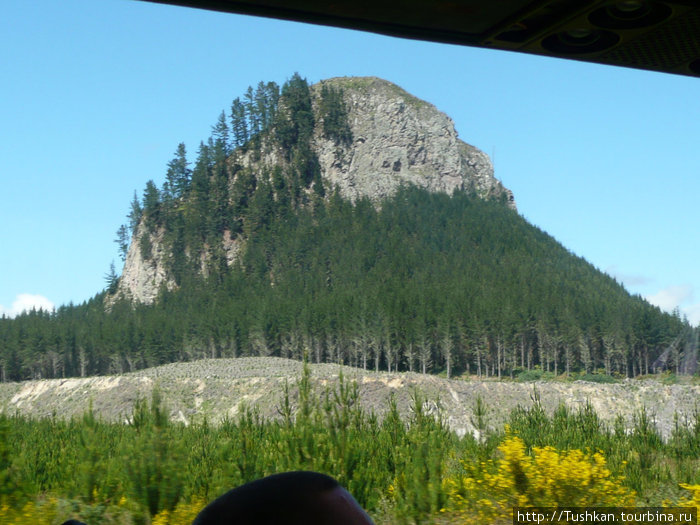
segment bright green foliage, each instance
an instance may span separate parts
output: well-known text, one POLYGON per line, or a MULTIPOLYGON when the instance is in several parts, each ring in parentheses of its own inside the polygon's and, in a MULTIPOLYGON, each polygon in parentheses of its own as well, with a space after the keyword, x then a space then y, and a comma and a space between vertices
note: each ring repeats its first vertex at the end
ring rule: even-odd
MULTIPOLYGON (((16 505, 20 502, 23 488, 20 484, 17 474, 18 467, 17 465, 18 461, 17 456, 13 455, 14 450, 10 445, 10 437, 12 429, 9 421, 7 418, 0 416, 0 505, 16 505)), ((24 487, 25 491, 28 488, 24 487)))
MULTIPOLYGON (((283 418, 277 421, 262 420, 253 410, 244 409, 240 417, 211 428, 206 422, 186 426, 168 423, 166 411, 156 393, 150 404, 138 403, 127 425, 109 425, 98 421, 88 412, 84 418, 67 422, 52 420, 31 421, 21 418, 0 416, 0 429, 5 428, 8 452, 22 468, 16 471, 13 480, 22 491, 15 496, 18 505, 40 493, 48 492, 93 506, 105 501, 128 500, 136 517, 154 516, 165 509, 171 511, 181 502, 195 498, 209 500, 232 487, 275 472, 300 469, 310 469, 331 474, 347 487, 366 508, 378 510, 390 485, 405 472, 417 473, 435 487, 440 487, 442 467, 452 437, 439 420, 424 415, 418 405, 414 418, 406 424, 401 421, 394 405, 383 423, 363 410, 357 402, 357 385, 341 382, 337 389, 320 392, 312 389, 308 369, 300 381, 296 401, 287 394, 281 400, 283 418), (423 472, 422 463, 429 455, 437 468, 423 472)), ((423 485, 413 480, 396 494, 408 514, 414 511, 414 495, 425 512, 436 510, 435 504, 425 502, 423 485)))
POLYGON ((621 472, 626 478, 626 485, 641 494, 649 494, 653 503, 659 503, 664 496, 676 494, 677 482, 700 480, 700 465, 697 461, 697 452, 700 448, 700 420, 697 416, 689 421, 679 422, 669 440, 664 443, 647 410, 640 410, 635 416, 632 427, 628 429, 623 421, 619 420, 611 427, 602 423, 590 404, 575 412, 561 405, 550 418, 544 411, 535 392, 533 406, 528 409, 518 409, 512 413, 508 424, 510 431, 522 439, 529 452, 535 447, 553 446, 559 449, 573 449, 602 451, 612 469, 621 472))
POLYGON ((0 516, 4 523, 22 525, 44 519, 41 509, 57 523, 71 516, 102 524, 168 523, 166 516, 183 525, 208 501, 235 486, 277 472, 301 469, 320 471, 336 477, 380 523, 433 523, 459 515, 459 524, 472 515, 502 515, 515 503, 568 506, 576 504, 659 504, 664 500, 675 501, 686 496, 681 488, 700 484, 700 466, 695 453, 700 443, 699 421, 674 435, 667 444, 656 438, 655 430, 638 417, 631 434, 607 428, 589 406, 576 413, 561 409, 551 416, 543 413, 537 401, 532 409, 514 412, 505 430, 488 432, 480 442, 468 435, 460 439, 447 429, 439 413, 427 414, 427 407, 438 405, 415 392, 411 416, 402 419, 392 398, 382 419, 364 410, 358 402, 358 386, 341 378, 335 389, 314 389, 307 366, 295 389, 286 387, 280 394, 279 418, 265 421, 254 410, 243 407, 238 418, 211 425, 206 420, 188 425, 169 422, 168 411, 156 390, 150 403, 138 402, 126 424, 106 424, 87 411, 83 417, 66 422, 55 418, 36 420, 0 415, 0 516), (653 452, 643 470, 637 467, 646 448, 653 452), (687 450, 679 451, 680 439, 687 450))

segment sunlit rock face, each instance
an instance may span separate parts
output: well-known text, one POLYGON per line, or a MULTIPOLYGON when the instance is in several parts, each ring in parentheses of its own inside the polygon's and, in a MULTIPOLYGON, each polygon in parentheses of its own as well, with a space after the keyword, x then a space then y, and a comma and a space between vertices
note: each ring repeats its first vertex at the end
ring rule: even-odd
MULTIPOLYGON (((154 302, 162 285, 172 289, 174 283, 168 276, 166 270, 166 261, 167 255, 163 247, 163 232, 160 230, 150 237, 152 248, 150 257, 144 259, 139 241, 145 233, 145 227, 142 222, 138 228, 132 240, 120 279, 117 293, 116 295, 125 297, 137 302, 149 304, 154 302)), ((114 302, 108 297, 107 306, 114 302)))
POLYGON ((429 103, 416 98, 390 82, 372 77, 357 78, 338 78, 327 80, 312 87, 317 100, 323 84, 343 89, 353 139, 350 145, 336 145, 333 141, 323 138, 321 126, 316 124, 315 145, 324 178, 334 186, 338 186, 343 196, 353 200, 363 196, 376 200, 390 196, 403 184, 415 185, 433 192, 451 193, 455 190, 471 192, 485 198, 496 198, 502 195, 515 208, 512 194, 495 178, 492 163, 485 153, 459 139, 452 120, 429 103))

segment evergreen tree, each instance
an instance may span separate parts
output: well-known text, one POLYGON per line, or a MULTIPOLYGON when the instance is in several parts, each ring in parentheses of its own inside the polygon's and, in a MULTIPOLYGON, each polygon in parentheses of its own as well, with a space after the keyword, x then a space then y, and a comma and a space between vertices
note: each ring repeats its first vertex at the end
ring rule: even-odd
POLYGON ((116 293, 118 287, 119 281, 119 277, 116 272, 114 263, 112 260, 109 271, 105 276, 105 280, 107 284, 106 289, 107 293, 112 294, 116 293))
POLYGON ((215 162, 223 162, 228 156, 230 152, 230 148, 229 129, 226 120, 225 112, 222 111, 215 126, 212 127, 213 148, 212 152, 214 156, 215 162))
POLYGON ((259 134, 261 130, 261 120, 255 98, 255 94, 252 86, 249 86, 244 96, 244 105, 246 114, 246 118, 248 123, 250 136, 252 137, 259 134))
POLYGON ((201 142, 199 147, 197 160, 193 171, 192 180, 192 194, 191 213, 187 215, 188 226, 189 230, 194 233, 194 237, 201 242, 206 238, 208 230, 208 219, 210 216, 210 194, 211 178, 213 166, 211 147, 203 142, 201 142))
POLYGON ((323 131, 325 137, 332 140, 337 144, 341 144, 347 146, 352 143, 352 133, 349 126, 347 111, 344 101, 344 95, 342 89, 337 89, 324 82, 321 89, 320 111, 323 122, 323 131))
POLYGON ((121 260, 125 262, 130 242, 129 237, 129 228, 125 225, 121 225, 117 231, 117 237, 114 241, 117 243, 121 260))
MULTIPOLYGON (((260 84, 232 105, 230 129, 223 113, 213 128, 213 137, 200 145, 192 172, 188 168, 184 145, 179 145, 168 170, 162 192, 149 180, 141 203, 135 194, 127 224, 116 233, 122 259, 130 237, 144 221, 138 247, 144 260, 151 258, 156 239, 168 278, 178 284, 174 290, 163 289, 153 306, 118 301, 105 310, 103 292, 84 304, 59 308, 55 313, 31 312, 12 319, 0 318, 0 377, 6 380, 131 370, 172 360, 251 353, 300 356, 307 350, 314 358, 379 369, 415 369, 425 372, 445 370, 449 375, 473 371, 481 375, 514 375, 537 366, 554 373, 598 370, 635 376, 660 366, 684 372, 692 344, 676 338, 688 328, 686 320, 659 311, 577 257, 500 202, 479 199, 460 191, 451 196, 408 187, 377 206, 364 197, 351 202, 325 187, 311 141, 314 124, 310 90, 298 73, 284 84, 281 95, 275 83, 260 84), (238 166, 229 150, 246 145, 253 160, 262 141, 250 142, 252 134, 274 148, 285 147, 286 161, 268 171, 258 165, 238 166), (229 265, 223 242, 230 235, 241 246, 236 264, 229 265)), ((322 87, 319 111, 328 139, 344 141, 342 92, 322 87)), ((116 290, 116 271, 106 274, 108 291, 116 290)))
POLYGON ((266 109, 264 125, 264 129, 266 130, 273 126, 277 114, 280 95, 280 87, 274 82, 269 82, 264 86, 265 94, 265 105, 266 109))
POLYGON ((177 148, 174 159, 169 162, 166 174, 166 183, 172 198, 177 199, 181 198, 190 188, 191 170, 188 168, 189 164, 186 157, 186 149, 184 143, 180 143, 177 148))
POLYGON ((249 138, 249 132, 245 106, 238 97, 232 102, 231 113, 231 130, 233 141, 233 146, 237 148, 246 144, 249 138))
POLYGON ((276 124, 276 129, 278 140, 289 153, 294 146, 308 144, 313 131, 314 121, 310 92, 307 81, 296 72, 284 85, 282 89, 281 99, 286 111, 278 113, 278 118, 276 124))
POLYGON ((152 231, 159 222, 161 209, 161 194, 153 180, 149 180, 146 185, 144 192, 142 205, 147 227, 152 231))
POLYGON ((130 207, 130 211, 128 215, 129 222, 128 224, 130 233, 134 234, 137 230, 138 225, 141 219, 143 210, 142 209, 141 204, 135 191, 130 207))

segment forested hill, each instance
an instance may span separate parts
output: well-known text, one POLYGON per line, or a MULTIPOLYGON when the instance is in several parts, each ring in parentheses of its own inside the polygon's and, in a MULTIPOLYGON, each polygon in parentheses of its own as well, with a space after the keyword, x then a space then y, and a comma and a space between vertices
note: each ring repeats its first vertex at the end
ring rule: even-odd
POLYGON ((174 289, 184 274, 194 272, 204 274, 232 265, 248 238, 275 213, 316 205, 334 193, 353 202, 366 197, 377 205, 405 184, 449 194, 456 190, 489 199, 503 200, 514 207, 513 195, 494 177, 492 164, 486 154, 458 139, 452 120, 433 106, 414 97, 397 86, 377 78, 334 78, 309 87, 297 74, 282 87, 262 82, 232 103, 230 115, 222 112, 208 141, 200 145, 193 171, 189 170, 184 144, 180 145, 168 171, 165 183, 160 189, 152 181, 147 184, 142 200, 134 199, 128 224, 120 228, 120 242, 126 261, 116 295, 147 303, 153 302, 161 286, 174 289), (130 232, 136 239, 128 249, 130 232))
POLYGON ((429 171, 438 150, 426 142, 420 151, 395 150, 377 158, 375 184, 363 178, 361 149, 371 132, 355 111, 381 91, 385 100, 402 100, 391 109, 404 115, 437 110, 389 84, 366 79, 337 81, 310 88, 297 74, 281 88, 263 82, 233 103, 230 120, 223 113, 207 143, 202 143, 192 170, 181 144, 160 188, 150 180, 142 197, 133 201, 129 224, 121 228, 118 239, 128 270, 161 281, 151 304, 133 299, 123 277, 111 273, 107 289, 81 306, 63 306, 53 313, 35 312, 0 321, 0 366, 3 380, 118 373, 174 361, 247 355, 308 358, 315 362, 337 362, 379 370, 514 375, 535 366, 555 373, 603 371, 628 375, 647 373, 662 352, 664 367, 689 363, 677 336, 690 328, 679 319, 653 307, 528 223, 513 208, 511 196, 478 161, 480 152, 455 139, 456 157, 445 153, 442 163, 453 161, 462 172, 429 171))

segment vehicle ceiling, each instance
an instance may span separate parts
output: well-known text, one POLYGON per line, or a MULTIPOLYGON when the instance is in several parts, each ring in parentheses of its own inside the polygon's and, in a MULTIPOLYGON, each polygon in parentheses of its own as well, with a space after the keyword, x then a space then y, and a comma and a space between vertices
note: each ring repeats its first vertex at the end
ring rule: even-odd
POLYGON ((521 52, 691 76, 700 76, 700 8, 698 1, 684 0, 663 1, 643 0, 549 0, 543 1, 519 0, 279 0, 146 0, 162 3, 235 13, 254 15, 369 31, 387 35, 431 41, 521 52))

